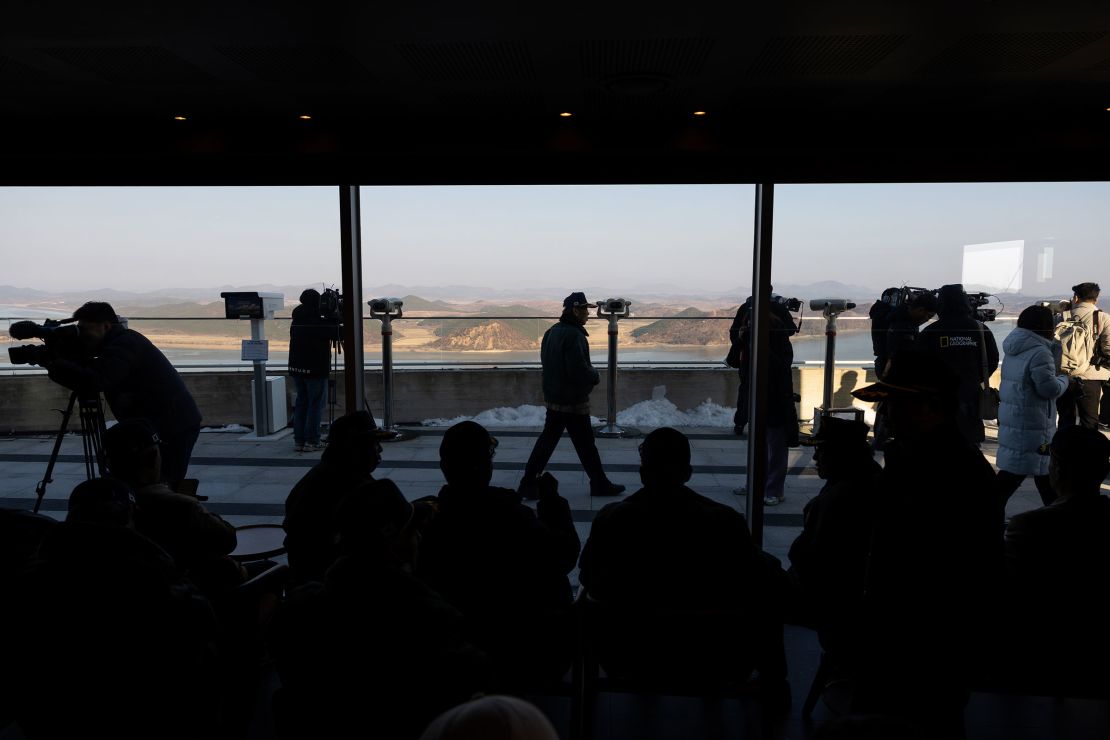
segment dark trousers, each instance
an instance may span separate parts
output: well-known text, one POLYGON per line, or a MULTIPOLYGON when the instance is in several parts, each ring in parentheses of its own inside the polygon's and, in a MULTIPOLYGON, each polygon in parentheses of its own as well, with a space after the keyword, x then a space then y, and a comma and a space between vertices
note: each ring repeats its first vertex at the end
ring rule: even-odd
POLYGON ((544 427, 534 446, 525 468, 524 476, 525 480, 533 479, 542 473, 558 443, 564 429, 568 432, 574 447, 593 487, 605 485, 609 482, 603 470, 599 453, 595 443, 589 415, 560 412, 547 409, 544 427))
POLYGON ((1104 425, 1110 425, 1110 381, 1105 381, 1103 385, 1102 396, 1099 419, 1100 423, 1104 425))
POLYGON ((320 441, 320 422, 327 395, 328 377, 308 377, 300 375, 292 375, 296 391, 293 415, 294 423, 294 443, 299 444, 309 443, 317 445, 320 441))
POLYGON ((161 474, 162 480, 176 490, 177 485, 186 477, 187 471, 193 448, 199 436, 199 427, 188 430, 178 431, 170 433, 158 432, 161 441, 160 448, 162 461, 161 474))
MULTIPOLYGON (((1022 483, 1027 476, 1000 470, 996 478, 996 489, 1001 503, 1004 508, 1009 499, 1022 483)), ((1055 500, 1056 493, 1052 486, 1048 475, 1034 476, 1034 482, 1043 504, 1047 506, 1055 500)))
POLYGON ((747 425, 748 419, 748 410, 750 391, 750 387, 747 381, 747 373, 741 370, 736 407, 736 411, 734 414, 734 426, 742 429, 747 425))
POLYGON ((1068 388, 1057 400, 1058 420, 1058 428, 1062 429, 1077 424, 1088 429, 1097 429, 1099 420, 1099 406, 1103 381, 1072 378, 1068 388))

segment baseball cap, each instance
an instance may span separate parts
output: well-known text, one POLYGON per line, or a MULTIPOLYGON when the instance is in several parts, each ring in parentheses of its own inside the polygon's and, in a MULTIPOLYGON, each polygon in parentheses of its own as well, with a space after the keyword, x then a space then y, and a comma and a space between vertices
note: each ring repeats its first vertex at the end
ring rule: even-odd
POLYGON ((121 460, 159 445, 161 441, 153 424, 145 419, 129 419, 117 423, 105 431, 103 435, 103 443, 106 456, 110 459, 121 460))
POLYGON ((1058 460, 1065 464, 1074 461, 1088 461, 1094 463, 1104 463, 1110 459, 1110 439, 1097 430, 1075 425, 1058 430, 1054 435, 1050 443, 1041 446, 1038 451, 1044 455, 1054 452, 1058 460))
POLYGON ((333 443, 340 445, 345 444, 363 435, 377 434, 378 428, 372 415, 363 409, 338 417, 331 425, 328 435, 329 446, 333 443))
POLYGON ((573 292, 564 299, 563 304, 563 308, 572 308, 576 306, 590 305, 587 300, 583 292, 573 292))
POLYGON ((827 416, 822 419, 817 433, 810 437, 801 439, 800 444, 806 446, 812 446, 825 445, 843 447, 850 447, 858 445, 867 445, 867 435, 870 429, 864 422, 853 419, 846 419, 834 416, 827 416))

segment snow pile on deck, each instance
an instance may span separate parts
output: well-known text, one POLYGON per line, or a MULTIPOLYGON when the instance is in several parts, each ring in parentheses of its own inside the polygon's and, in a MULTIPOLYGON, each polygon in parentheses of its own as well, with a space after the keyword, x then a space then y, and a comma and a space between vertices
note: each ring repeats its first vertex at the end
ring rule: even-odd
MULTIPOLYGON (((734 408, 724 407, 708 399, 693 409, 682 411, 672 402, 665 398, 665 386, 659 386, 653 389, 652 399, 640 402, 617 413, 617 425, 653 428, 665 426, 678 427, 732 427, 734 408)), ((488 428, 503 427, 543 427, 546 409, 537 405, 523 405, 515 408, 501 407, 484 411, 475 416, 459 416, 452 419, 437 418, 424 420, 421 425, 435 427, 448 427, 463 421, 472 420, 488 428)), ((603 424, 605 420, 594 416, 590 419, 593 425, 603 424)), ((604 398, 594 400, 592 407, 597 412, 599 402, 604 406, 604 398)))

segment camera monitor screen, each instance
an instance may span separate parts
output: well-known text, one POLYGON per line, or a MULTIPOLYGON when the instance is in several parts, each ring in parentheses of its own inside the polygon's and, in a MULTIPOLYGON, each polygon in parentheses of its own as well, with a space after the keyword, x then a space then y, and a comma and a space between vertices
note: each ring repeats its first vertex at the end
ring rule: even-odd
POLYGON ((225 317, 229 319, 238 319, 242 318, 261 319, 265 318, 262 299, 255 293, 221 293, 225 300, 225 317))

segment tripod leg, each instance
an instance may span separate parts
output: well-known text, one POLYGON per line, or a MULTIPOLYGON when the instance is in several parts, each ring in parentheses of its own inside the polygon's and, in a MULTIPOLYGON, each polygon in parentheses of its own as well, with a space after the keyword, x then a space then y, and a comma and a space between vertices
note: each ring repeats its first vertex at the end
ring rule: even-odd
POLYGON ((38 513, 45 494, 47 485, 52 482, 52 472, 56 463, 62 441, 68 425, 77 396, 76 392, 72 392, 66 409, 62 412, 63 416, 61 424, 53 446, 43 479, 36 485, 36 501, 33 508, 33 513, 38 513))

